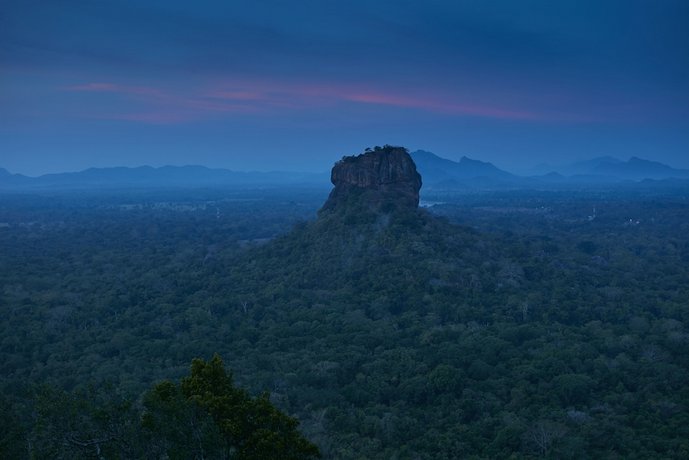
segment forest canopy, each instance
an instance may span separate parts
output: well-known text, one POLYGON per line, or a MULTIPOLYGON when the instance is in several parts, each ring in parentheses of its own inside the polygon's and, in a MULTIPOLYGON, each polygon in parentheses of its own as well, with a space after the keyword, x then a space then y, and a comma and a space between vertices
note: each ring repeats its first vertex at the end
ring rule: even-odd
MULTIPOLYGON (((0 306, 3 312, 0 364, 5 429, 0 445, 6 458, 26 458, 27 449, 53 449, 51 426, 73 429, 74 442, 98 441, 111 425, 132 440, 158 429, 159 439, 145 447, 159 453, 183 444, 189 453, 199 445, 222 456, 235 437, 270 426, 272 440, 292 439, 305 450, 316 444, 324 458, 611 458, 682 458, 688 456, 689 309, 689 208, 683 194, 636 195, 614 191, 590 193, 523 192, 421 197, 437 204, 428 211, 373 214, 347 208, 344 219, 314 217, 326 193, 298 190, 227 195, 215 192, 36 197, 27 195, 7 196, 1 204, 0 306), (204 386, 190 378, 189 363, 198 356, 211 357, 217 352, 234 372, 223 375, 213 361, 196 362, 198 375, 216 375, 240 406, 262 415, 249 427, 224 420, 220 395, 192 390, 204 386)), ((253 441, 232 445, 233 452, 266 447, 253 441)), ((121 445, 106 441, 100 448, 120 452, 121 445)), ((77 448, 92 455, 96 444, 77 448)))

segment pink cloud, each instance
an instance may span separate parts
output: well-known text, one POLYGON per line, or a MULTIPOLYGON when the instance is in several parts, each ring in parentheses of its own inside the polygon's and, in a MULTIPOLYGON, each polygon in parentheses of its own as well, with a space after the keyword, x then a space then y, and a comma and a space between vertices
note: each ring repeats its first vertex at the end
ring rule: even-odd
POLYGON ((149 124, 176 124, 190 121, 188 117, 184 114, 167 112, 149 112, 147 113, 137 113, 115 114, 103 117, 105 119, 119 120, 137 122, 149 124))
POLYGON ((167 124, 182 123, 229 114, 241 115, 263 113, 273 113, 285 110, 304 110, 321 108, 343 103, 396 107, 430 112, 453 116, 467 116, 528 121, 564 120, 573 121, 566 116, 483 104, 464 104, 458 95, 422 90, 410 91, 340 84, 310 84, 270 81, 232 79, 175 90, 144 86, 134 86, 108 82, 94 82, 64 87, 63 90, 72 92, 107 93, 120 95, 131 108, 127 113, 101 114, 97 118, 109 118, 144 123, 167 124))
POLYGON ((387 105, 404 108, 420 109, 437 112, 460 115, 469 115, 494 118, 525 120, 535 120, 542 117, 532 112, 509 110, 487 106, 466 105, 421 98, 414 98, 392 94, 358 93, 346 95, 347 100, 369 104, 387 105))
POLYGON ((248 101, 265 100, 265 95, 256 91, 244 90, 246 91, 218 91, 212 92, 207 96, 219 99, 240 100, 248 101))
POLYGON ((86 84, 69 86, 65 87, 66 90, 71 91, 89 91, 100 92, 104 91, 106 92, 115 90, 117 86, 111 83, 88 83, 86 84))

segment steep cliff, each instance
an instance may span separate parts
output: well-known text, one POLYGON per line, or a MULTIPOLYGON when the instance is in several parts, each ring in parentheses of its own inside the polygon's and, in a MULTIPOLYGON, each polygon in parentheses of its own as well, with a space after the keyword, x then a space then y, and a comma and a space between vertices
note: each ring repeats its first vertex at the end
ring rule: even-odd
POLYGON ((419 191, 422 184, 421 177, 406 148, 385 145, 385 147, 377 147, 373 150, 369 149, 364 153, 356 156, 348 156, 337 162, 332 169, 331 176, 331 181, 335 186, 321 210, 336 210, 347 205, 353 201, 363 204, 370 209, 377 210, 383 208, 408 208, 415 209, 419 202, 419 191))

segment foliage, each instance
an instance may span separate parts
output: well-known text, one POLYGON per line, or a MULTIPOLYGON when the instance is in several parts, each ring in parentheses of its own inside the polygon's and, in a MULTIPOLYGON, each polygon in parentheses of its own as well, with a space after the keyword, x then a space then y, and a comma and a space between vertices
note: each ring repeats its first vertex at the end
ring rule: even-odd
POLYGON ((231 375, 226 374, 220 356, 216 355, 208 362, 196 358, 192 363, 191 376, 183 378, 179 387, 168 381, 157 384, 147 398, 147 410, 144 416, 144 424, 154 436, 162 433, 166 443, 165 455, 172 457, 189 458, 207 458, 210 452, 215 451, 219 458, 234 458, 238 460, 265 459, 304 459, 320 457, 318 449, 302 437, 297 430, 298 421, 282 413, 271 404, 266 393, 254 398, 250 397, 246 391, 234 386, 231 375), (183 437, 179 436, 181 427, 190 427, 182 433, 183 437))
MULTIPOLYGON (((36 417, 28 434, 19 432, 19 423, 8 429, 3 438, 3 452, 12 458, 68 458, 72 459, 107 458, 231 459, 244 460, 273 459, 312 459, 321 457, 317 447, 306 440, 297 430, 298 421, 277 410, 265 394, 253 398, 244 390, 234 386, 231 376, 226 373, 220 357, 216 355, 209 363, 197 358, 192 362, 191 375, 184 378, 179 385, 166 381, 159 383, 144 395, 142 407, 119 397, 113 389, 105 387, 69 393, 49 386, 40 387, 35 398, 36 417)), ((8 421, 17 421, 17 416, 8 410, 8 421)))
POLYGON ((77 459, 100 458, 132 458, 136 450, 135 440, 137 431, 137 418, 130 402, 117 396, 111 387, 98 390, 91 388, 73 393, 69 393, 48 386, 44 386, 38 389, 35 403, 36 417, 27 443, 30 447, 29 454, 31 458, 64 458, 77 459))
MULTIPOLYGON (((302 434, 319 446, 324 458, 685 458, 689 456, 689 329, 689 212, 684 193, 644 197, 612 190, 575 194, 544 192, 424 197, 442 203, 428 212, 361 213, 354 203, 344 219, 328 215, 294 226, 300 220, 313 218, 325 194, 286 193, 279 198, 224 201, 218 197, 185 198, 193 210, 153 206, 153 197, 128 197, 125 208, 116 196, 80 203, 74 198, 4 197, 0 204, 0 228, 1 328, 0 373, 8 410, 21 427, 2 438, 16 452, 48 445, 47 424, 84 427, 77 440, 96 439, 113 422, 119 433, 131 433, 131 414, 145 412, 144 427, 126 441, 101 444, 111 458, 133 449, 147 449, 152 457, 180 452, 179 458, 220 457, 241 451, 238 436, 267 425, 287 438, 293 424, 265 405, 269 404, 299 419, 302 434), (33 410, 23 396, 27 383, 44 381, 90 400, 88 387, 110 380, 115 386, 91 404, 58 397, 54 411, 33 410), (193 357, 219 352, 236 374, 222 376, 211 359, 178 384, 193 357), (234 404, 262 415, 249 424, 232 422, 227 413, 234 404), (227 391, 226 395, 203 385, 211 380, 227 391), (114 414, 102 419, 97 408, 104 407, 114 414), (271 396, 248 397, 270 388, 271 396)), ((155 197, 164 203, 179 203, 180 197, 155 197)), ((68 455, 81 455, 75 446, 68 455)))

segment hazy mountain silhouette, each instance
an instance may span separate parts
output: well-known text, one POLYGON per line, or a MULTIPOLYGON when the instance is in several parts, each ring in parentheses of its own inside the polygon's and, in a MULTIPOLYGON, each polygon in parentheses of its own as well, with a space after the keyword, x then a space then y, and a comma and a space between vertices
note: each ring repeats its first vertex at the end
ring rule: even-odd
MULTIPOLYGON (((473 159, 464 156, 458 161, 448 160, 428 151, 418 150, 410 154, 423 178, 423 191, 435 191, 450 190, 458 191, 533 188, 580 188, 591 184, 602 185, 633 181, 651 180, 658 184, 681 184, 689 179, 689 170, 675 168, 659 162, 633 157, 626 161, 608 156, 599 157, 551 169, 542 174, 528 176, 516 175, 501 169, 491 163, 473 159)), ((133 168, 126 167, 92 168, 77 172, 48 174, 34 177, 11 173, 5 169, 0 168, 0 189, 71 189, 135 187, 142 188, 267 186, 293 185, 328 186, 327 173, 281 172, 243 172, 199 166, 166 166, 160 167, 142 166, 133 168)))
POLYGON ((424 179, 424 190, 464 190, 487 189, 542 188, 582 187, 589 185, 602 185, 633 181, 652 180, 647 185, 675 185, 689 179, 689 170, 677 169, 659 162, 633 157, 626 161, 609 156, 598 157, 559 167, 550 167, 549 172, 544 169, 546 165, 538 166, 543 172, 538 175, 524 176, 512 174, 497 167, 491 163, 471 159, 464 156, 457 162, 440 157, 430 152, 420 150, 412 153, 412 157, 424 179))
POLYGON ((636 157, 631 157, 628 161, 624 162, 620 161, 611 161, 601 162, 593 171, 597 172, 601 174, 612 175, 627 179, 637 180, 646 179, 685 178, 689 178, 689 170, 675 169, 665 164, 636 157))
POLYGON ((556 169, 560 173, 570 176, 597 176, 599 181, 602 177, 607 178, 612 181, 617 180, 635 180, 652 179, 689 178, 689 170, 677 169, 665 164, 655 161, 648 160, 632 156, 629 160, 625 161, 609 156, 604 156, 567 165, 556 169))
POLYGON ((223 169, 214 169, 201 166, 165 166, 157 168, 149 166, 132 167, 91 168, 77 172, 48 174, 36 177, 30 177, 19 174, 11 174, 5 170, 0 171, 0 188, 80 188, 103 187, 187 187, 273 185, 303 184, 326 185, 327 181, 325 174, 293 172, 240 172, 223 169))
POLYGON ((440 157, 428 151, 419 150, 410 154, 423 178, 425 189, 482 188, 490 188, 504 186, 512 186, 519 182, 522 178, 500 169, 491 163, 472 159, 464 156, 458 162, 440 157))

